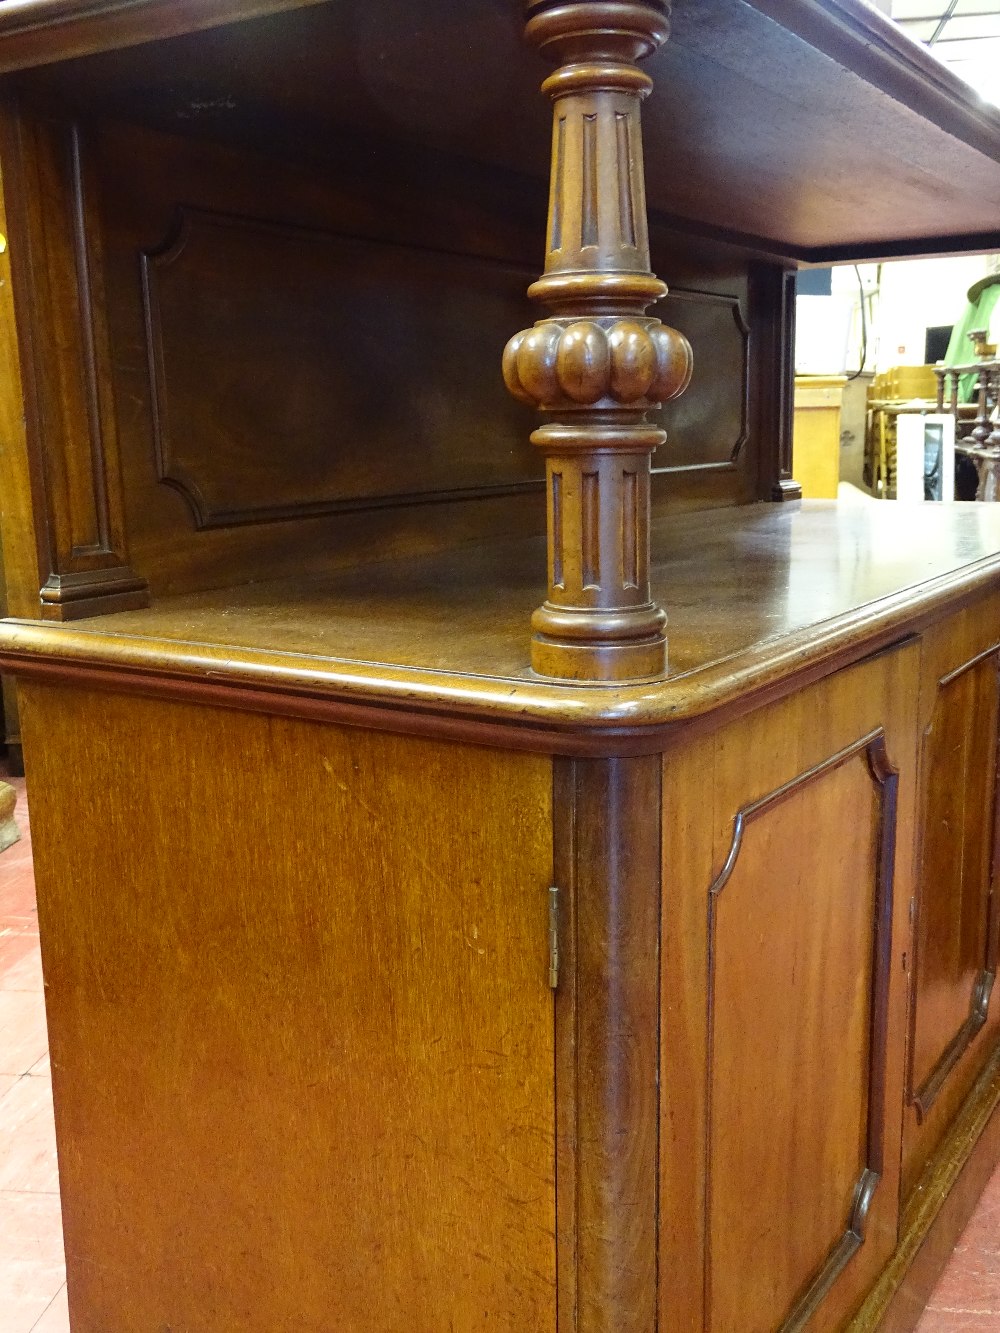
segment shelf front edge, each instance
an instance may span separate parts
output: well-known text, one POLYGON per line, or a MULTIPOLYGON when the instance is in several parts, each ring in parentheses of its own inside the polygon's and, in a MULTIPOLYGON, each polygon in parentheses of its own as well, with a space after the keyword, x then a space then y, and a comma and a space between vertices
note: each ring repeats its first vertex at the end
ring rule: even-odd
POLYGON ((1000 556, 990 556, 954 572, 905 589, 864 606, 666 679, 614 686, 548 682, 536 677, 505 678, 157 638, 102 633, 96 623, 87 628, 26 620, 0 620, 0 669, 19 676, 127 692, 201 699, 215 705, 348 722, 396 731, 413 731, 567 754, 655 752, 664 748, 679 728, 746 710, 899 641, 946 612, 1000 584, 1000 556))

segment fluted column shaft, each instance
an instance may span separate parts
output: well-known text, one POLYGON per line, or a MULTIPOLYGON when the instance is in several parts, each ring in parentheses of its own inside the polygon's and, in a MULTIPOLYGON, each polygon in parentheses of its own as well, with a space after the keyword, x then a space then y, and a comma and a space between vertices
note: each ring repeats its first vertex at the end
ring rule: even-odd
POLYGON ((561 678, 613 680, 654 676, 666 670, 666 615, 651 599, 649 583, 650 457, 666 435, 647 420, 647 411, 683 391, 691 376, 691 351, 685 339, 644 312, 668 290, 650 271, 639 108, 653 83, 635 64, 667 39, 669 6, 659 0, 579 0, 530 6, 527 36, 560 66, 542 85, 554 102, 551 188, 545 273, 528 291, 554 313, 511 339, 504 354, 504 380, 514 396, 539 408, 549 418, 531 437, 546 454, 548 501, 548 597, 533 615, 532 666, 539 674, 561 678))

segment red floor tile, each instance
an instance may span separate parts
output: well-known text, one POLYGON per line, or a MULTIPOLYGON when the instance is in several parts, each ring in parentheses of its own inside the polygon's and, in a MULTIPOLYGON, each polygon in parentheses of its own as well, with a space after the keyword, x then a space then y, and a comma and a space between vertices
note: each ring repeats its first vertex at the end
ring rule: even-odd
POLYGON ((22 1076, 0 1099, 0 1191, 36 1192, 58 1194, 58 1178, 50 1076, 42 1074, 22 1076))
POLYGON ((16 849, 10 849, 4 853, 0 853, 0 868, 4 872, 0 881, 0 920, 13 922, 20 921, 32 921, 36 919, 34 879, 30 860, 14 860, 13 854, 16 849), (4 864, 4 858, 10 857, 10 861, 4 864))
POLYGON ((58 1195, 53 1194, 6 1191, 0 1193, 0 1333, 32 1333, 37 1323, 47 1312, 65 1281, 64 1263, 58 1195))
POLYGON ((28 957, 34 956, 35 960, 27 966, 36 968, 40 967, 39 937, 35 924, 20 924, 0 927, 0 990, 11 989, 36 989, 17 984, 17 980, 22 976, 20 969, 28 957))
POLYGON ((64 1285, 39 1321, 33 1327, 30 1333, 69 1333, 69 1322, 66 1287, 64 1285))
POLYGON ((37 934, 33 935, 26 932, 21 936, 12 936, 6 942, 11 946, 5 956, 4 941, 0 938, 0 991, 26 991, 41 995, 44 991, 40 951, 37 934))
POLYGON ((927 1308, 916 1329, 916 1333, 1000 1333, 1000 1168, 989 1182, 977 1208, 956 1246, 952 1256, 929 1300, 927 1308))
POLYGON ((928 1309, 934 1312, 960 1312, 976 1316, 989 1315, 994 1317, 996 1327, 1000 1327, 1000 1264, 995 1253, 985 1253, 977 1249, 968 1248, 955 1253, 933 1293, 928 1309))
POLYGON ((48 1048, 44 1009, 40 996, 35 992, 0 990, 0 1074, 25 1075, 45 1054, 48 1048))
POLYGON ((945 1311, 929 1309, 922 1318, 914 1333, 996 1333, 1000 1328, 1000 1314, 977 1314, 960 1311, 945 1311))

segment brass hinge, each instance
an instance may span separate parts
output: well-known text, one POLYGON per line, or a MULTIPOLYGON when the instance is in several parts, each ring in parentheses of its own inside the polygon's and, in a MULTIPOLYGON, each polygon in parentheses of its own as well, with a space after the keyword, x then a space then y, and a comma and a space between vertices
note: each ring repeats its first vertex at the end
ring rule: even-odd
POLYGON ((557 886, 550 886, 549 893, 548 929, 549 933, 549 984, 552 991, 558 988, 560 956, 559 958, 559 916, 558 912, 559 890, 557 886))

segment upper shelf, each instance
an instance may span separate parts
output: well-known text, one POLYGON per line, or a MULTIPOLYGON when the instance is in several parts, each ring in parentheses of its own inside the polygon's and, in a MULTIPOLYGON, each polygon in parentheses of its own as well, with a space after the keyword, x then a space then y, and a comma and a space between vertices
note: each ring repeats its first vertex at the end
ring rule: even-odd
MULTIPOLYGON (((648 65, 657 87, 644 112, 650 207, 671 219, 801 263, 1000 247, 1000 115, 938 61, 862 0, 676 0, 671 41, 648 65)), ((544 178, 548 167, 548 103, 537 91, 543 64, 522 42, 523 9, 518 0, 463 0, 460 21, 450 0, 152 0, 6 0, 0 7, 0 73, 15 73, 41 96, 57 95, 83 111, 122 116, 155 126, 320 155, 329 144, 343 154, 345 139, 408 141, 544 178)))

